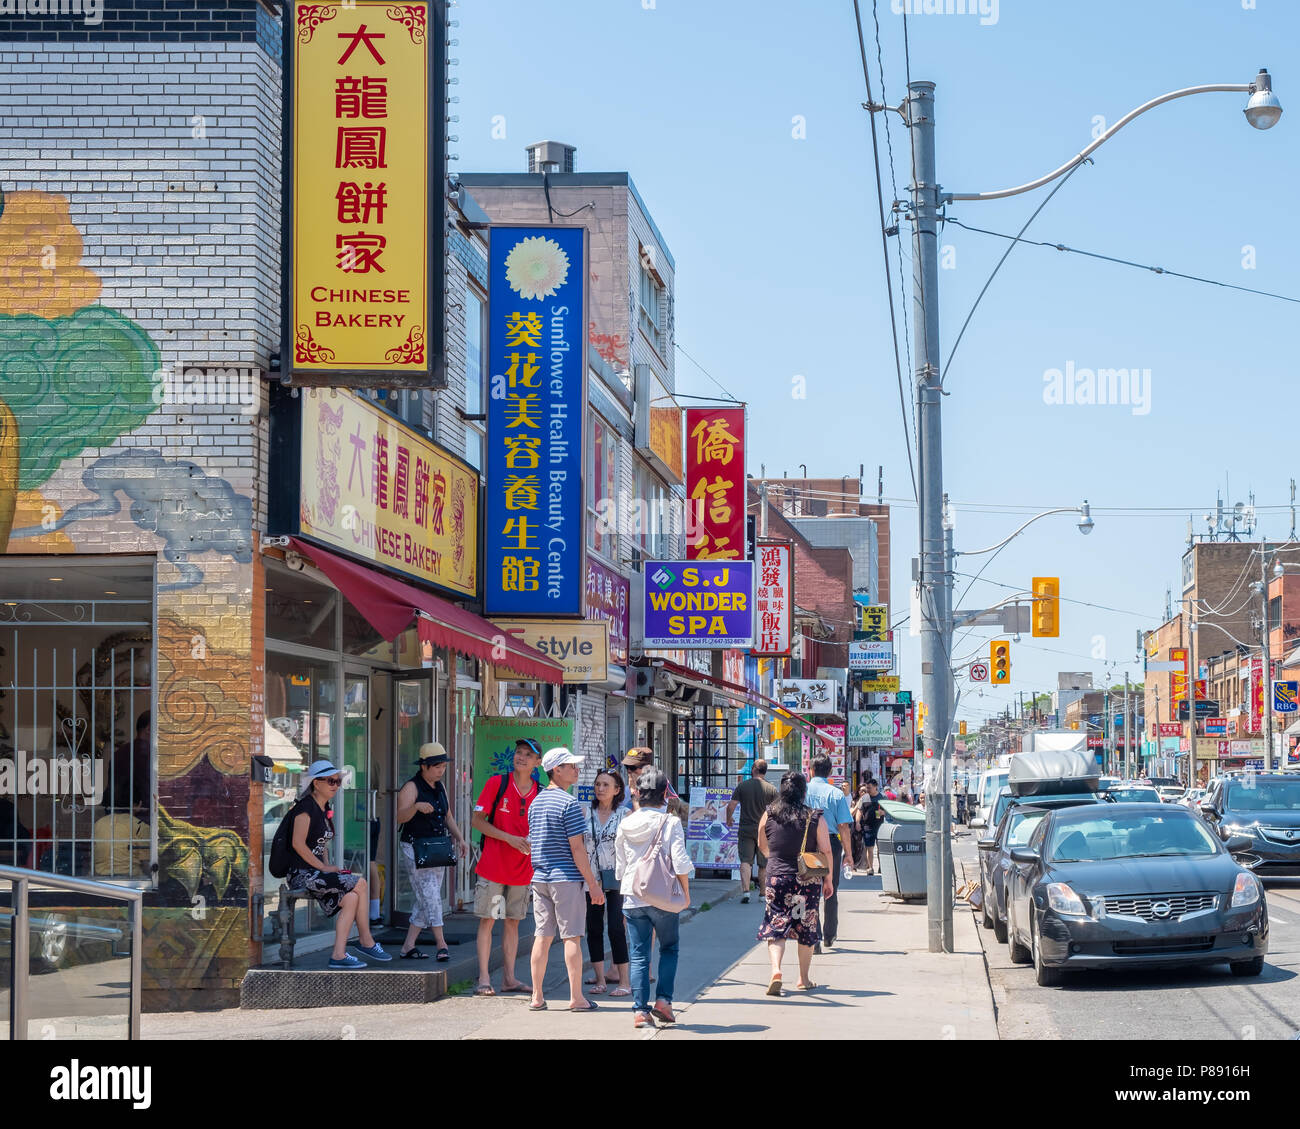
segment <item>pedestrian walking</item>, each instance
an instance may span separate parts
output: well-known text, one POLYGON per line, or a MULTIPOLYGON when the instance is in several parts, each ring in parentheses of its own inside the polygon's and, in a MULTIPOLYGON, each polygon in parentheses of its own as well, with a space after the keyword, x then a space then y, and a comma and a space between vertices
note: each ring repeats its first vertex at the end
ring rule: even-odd
POLYGON ((750 902, 751 870, 757 861, 757 880, 759 891, 765 889, 767 858, 757 848, 757 834, 759 821, 769 805, 777 799, 777 789, 767 781, 768 761, 758 758, 753 765, 751 777, 737 784, 726 807, 726 826, 731 827, 736 807, 740 808, 738 843, 740 864, 741 902, 746 904, 750 902))
POLYGON ((367 966, 345 950, 353 923, 357 926, 359 951, 374 961, 388 962, 393 959, 372 936, 367 916, 368 890, 365 878, 335 865, 330 860, 334 837, 332 803, 342 783, 342 772, 328 760, 316 760, 309 768, 302 794, 293 811, 291 845, 294 858, 285 877, 288 887, 305 889, 325 916, 335 918, 335 941, 328 967, 332 970, 357 970, 367 966))
POLYGON ((684 826, 667 811, 667 776, 651 765, 637 774, 637 812, 624 818, 617 833, 615 850, 616 876, 620 883, 630 941, 630 963, 635 1028, 654 1027, 656 1018, 667 1024, 675 1023, 672 1003, 679 952, 679 914, 689 903, 689 881, 695 871, 687 853, 684 826), (654 1006, 650 1006, 650 969, 652 936, 657 940, 659 956, 657 991, 654 1006), (673 909, 671 883, 675 883, 680 893, 673 909))
POLYGON ((853 822, 848 801, 841 790, 828 781, 832 765, 830 755, 819 753, 812 758, 813 779, 806 786, 807 805, 824 812, 830 840, 832 891, 826 896, 822 925, 822 947, 834 946, 838 933, 838 890, 841 878, 853 878, 852 834, 853 822))
POLYGON ((866 786, 866 796, 859 804, 855 817, 863 845, 863 864, 866 874, 870 875, 878 871, 876 860, 876 845, 879 828, 884 820, 879 784, 875 779, 869 779, 866 786))
POLYGON ((399 847, 403 868, 416 903, 410 915, 408 930, 398 958, 408 960, 429 959, 416 945, 421 929, 432 928, 435 940, 437 962, 449 961, 449 953, 443 927, 442 896, 442 879, 448 864, 455 866, 455 859, 465 857, 467 844, 449 810, 449 799, 442 780, 447 770, 449 755, 439 742, 427 742, 420 747, 417 773, 398 791, 396 820, 401 827, 399 847))
POLYGON ((571 1012, 591 1012, 598 1006, 584 997, 582 989, 582 939, 586 930, 585 888, 593 907, 603 907, 605 899, 599 879, 592 873, 586 844, 587 816, 579 802, 568 791, 576 784, 583 758, 560 746, 546 752, 541 763, 549 778, 548 787, 528 806, 528 837, 532 851, 535 930, 531 957, 532 991, 531 1011, 547 1010, 543 987, 550 946, 557 935, 562 940, 570 993, 568 1007, 571 1012))
MULTIPOLYGON (((645 768, 653 765, 654 754, 652 748, 642 746, 629 749, 621 764, 627 775, 627 797, 622 806, 628 814, 636 809, 639 795, 636 782, 641 771, 645 768)), ((666 799, 670 812, 677 815, 685 822, 688 811, 684 802, 670 784, 667 784, 666 799)))
POLYGON ((808 990, 815 986, 810 977, 811 958, 821 937, 819 899, 834 892, 829 872, 820 878, 800 878, 799 860, 804 851, 815 851, 825 863, 831 858, 830 837, 821 811, 807 805, 807 783, 802 773, 786 773, 781 782, 778 800, 771 805, 760 820, 757 845, 768 857, 764 920, 756 936, 768 942, 772 976, 766 993, 771 996, 782 995, 781 965, 787 940, 793 936, 798 945, 799 989, 808 990))
POLYGON ((618 829, 626 814, 621 807, 625 791, 621 777, 611 770, 605 769, 597 773, 593 786, 594 793, 589 817, 591 868, 598 879, 605 898, 605 906, 594 905, 588 893, 586 926, 589 957, 595 976, 591 991, 595 996, 607 991, 604 936, 607 919, 612 962, 618 985, 609 992, 611 997, 626 997, 631 995, 628 977, 629 958, 622 897, 616 877, 615 847, 618 829))
POLYGON ((476 942, 479 972, 475 996, 495 996, 490 977, 490 961, 494 921, 503 918, 503 993, 531 992, 531 987, 518 980, 516 973, 519 922, 527 915, 533 870, 528 839, 528 809, 541 790, 533 775, 541 761, 541 752, 535 740, 520 739, 516 744, 511 772, 491 777, 484 785, 471 818, 471 827, 482 835, 481 856, 477 865, 474 911, 479 918, 476 942))

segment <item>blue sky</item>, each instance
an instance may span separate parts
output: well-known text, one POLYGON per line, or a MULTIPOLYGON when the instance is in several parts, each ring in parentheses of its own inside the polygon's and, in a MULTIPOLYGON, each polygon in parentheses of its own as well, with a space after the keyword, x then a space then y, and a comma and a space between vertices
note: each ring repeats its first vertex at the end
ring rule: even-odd
MULTIPOLYGON (((869 493, 883 464, 886 498, 894 501, 893 617, 903 616, 917 530, 892 351, 865 99, 851 0, 822 0, 797 6, 762 0, 468 0, 453 10, 460 96, 456 171, 522 171, 525 144, 546 138, 574 143, 580 171, 629 170, 677 260, 677 342, 728 390, 750 404, 749 472, 852 475, 865 463, 869 493), (505 115, 506 139, 492 138, 493 115, 505 115), (806 399, 791 397, 796 375, 806 379, 806 399)), ((993 604, 1040 574, 1059 577, 1064 603, 1061 638, 1013 645, 1013 686, 964 697, 960 715, 974 721, 1002 709, 1016 692, 1054 687, 1056 670, 1137 671, 1134 630, 1163 620, 1166 588, 1176 584, 1189 512, 1200 525, 1219 488, 1232 503, 1254 490, 1265 537, 1289 533, 1289 480, 1296 470, 1281 422, 1292 395, 1295 305, 1023 245, 1013 253, 982 301, 953 361, 944 402, 945 485, 956 506, 958 549, 993 544, 1037 510, 1091 501, 1097 528, 1086 540, 1068 515, 1044 518, 999 554, 964 604, 993 604), (1045 403, 1045 372, 1066 367, 1149 370, 1149 406, 1045 403)), ((985 191, 1021 184, 1055 168, 1090 142, 1099 117, 1109 124, 1145 100, 1187 85, 1248 82, 1266 65, 1288 114, 1266 134, 1244 123, 1244 94, 1205 94, 1159 107, 1127 126, 1059 191, 1025 235, 1240 285, 1300 296, 1299 245, 1287 190, 1299 180, 1300 8, 1293 0, 1000 0, 994 24, 975 15, 919 14, 908 18, 911 77, 935 81, 939 180, 947 191, 985 191)), ((1006 243, 948 224, 942 236, 952 266, 941 274, 941 343, 944 357, 1006 243)), ((1014 234, 1051 188, 1007 200, 949 205, 951 219, 1014 234)), ((878 2, 886 96, 896 105, 906 87, 902 18, 878 2)), ((678 354, 678 391, 717 395, 717 385, 678 354)), ((889 114, 899 195, 909 184, 907 138, 889 114)), ((901 632, 904 683, 916 684, 918 643, 901 632)), ((880 98, 870 0, 862 0, 874 92, 880 98)), ((973 654, 993 633, 980 628, 956 652, 973 654)), ((892 282, 898 299, 897 250, 891 240, 892 282)), ((910 305, 910 242, 903 246, 910 305)))

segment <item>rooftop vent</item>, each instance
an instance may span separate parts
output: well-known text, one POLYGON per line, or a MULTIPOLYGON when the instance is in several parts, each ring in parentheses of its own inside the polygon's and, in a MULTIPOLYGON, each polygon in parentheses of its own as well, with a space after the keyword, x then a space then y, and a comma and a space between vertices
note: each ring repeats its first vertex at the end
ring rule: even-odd
POLYGON ((542 141, 527 147, 529 173, 574 173, 574 155, 576 151, 574 146, 554 141, 542 141))

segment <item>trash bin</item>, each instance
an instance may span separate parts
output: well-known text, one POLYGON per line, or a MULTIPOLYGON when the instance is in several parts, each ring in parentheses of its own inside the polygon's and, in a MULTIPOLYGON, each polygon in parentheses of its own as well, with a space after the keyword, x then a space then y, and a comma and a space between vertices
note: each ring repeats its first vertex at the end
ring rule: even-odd
POLYGON ((879 848, 883 893, 905 899, 926 899, 925 823, 921 821, 907 823, 887 821, 879 828, 877 843, 879 848))

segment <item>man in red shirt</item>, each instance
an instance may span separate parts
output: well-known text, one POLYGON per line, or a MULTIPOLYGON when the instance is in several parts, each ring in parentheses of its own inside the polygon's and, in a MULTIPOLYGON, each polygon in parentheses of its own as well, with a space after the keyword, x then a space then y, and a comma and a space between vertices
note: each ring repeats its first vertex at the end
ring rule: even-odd
POLYGON ((541 760, 541 751, 535 741, 521 738, 516 745, 512 773, 491 776, 484 786, 474 810, 470 826, 483 836, 481 856, 477 866, 474 910, 480 919, 477 936, 479 975, 475 995, 494 996, 489 970, 494 920, 503 918, 503 993, 531 993, 531 987, 518 980, 515 974, 519 921, 526 917, 532 876, 527 809, 539 791, 533 775, 541 760))

